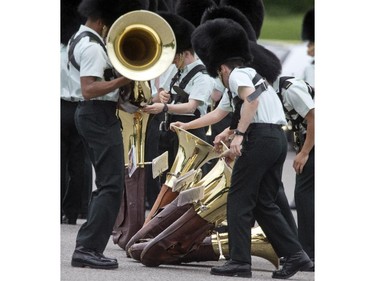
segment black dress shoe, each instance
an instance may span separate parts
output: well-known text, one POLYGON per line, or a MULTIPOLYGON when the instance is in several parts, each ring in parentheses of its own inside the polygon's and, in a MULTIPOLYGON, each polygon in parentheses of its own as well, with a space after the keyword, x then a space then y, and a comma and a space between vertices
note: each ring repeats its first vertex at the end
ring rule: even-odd
POLYGON ((310 258, 310 260, 311 260, 313 265, 311 265, 313 266, 307 269, 302 270, 300 271, 311 272, 315 272, 315 265, 314 258, 310 258))
POLYGON ((223 265, 224 266, 212 267, 210 272, 212 275, 231 276, 247 277, 252 278, 251 265, 247 263, 242 263, 230 260, 223 265))
POLYGON ((285 279, 289 278, 295 274, 299 271, 304 271, 312 267, 313 265, 312 261, 310 259, 306 253, 302 250, 288 257, 286 257, 284 264, 281 269, 273 272, 272 278, 281 279, 285 279))
POLYGON ((102 253, 99 253, 93 250, 85 248, 81 246, 76 248, 73 254, 71 264, 74 267, 87 267, 101 269, 113 269, 118 268, 118 264, 117 259, 109 258, 105 257, 102 253))

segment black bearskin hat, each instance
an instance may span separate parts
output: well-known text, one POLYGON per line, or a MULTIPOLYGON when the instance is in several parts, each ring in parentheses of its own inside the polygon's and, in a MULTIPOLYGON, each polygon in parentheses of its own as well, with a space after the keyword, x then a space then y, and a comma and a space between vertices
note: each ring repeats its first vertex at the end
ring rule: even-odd
POLYGON ((281 63, 277 56, 272 52, 264 47, 254 42, 250 42, 250 48, 253 55, 253 60, 247 65, 254 69, 271 84, 275 83, 274 82, 281 73, 282 67, 281 63))
POLYGON ((222 7, 216 7, 207 9, 202 16, 201 21, 202 24, 207 21, 210 20, 217 18, 228 18, 233 20, 239 23, 245 30, 248 36, 248 39, 255 42, 257 40, 255 32, 250 22, 247 18, 241 11, 234 7, 228 6, 224 6, 222 7))
POLYGON ((119 0, 119 6, 120 16, 126 13, 137 10, 146 10, 148 9, 150 5, 149 0, 119 0))
POLYGON ((188 20, 196 26, 196 27, 200 25, 201 21, 201 18, 206 9, 212 7, 217 7, 216 3, 212 0, 178 0, 176 4, 176 14, 177 14, 183 17, 188 20))
POLYGON ((157 0, 149 0, 149 5, 148 10, 154 12, 158 12, 159 10, 159 1, 157 0))
POLYGON ((308 10, 305 15, 303 19, 302 28, 302 32, 301 36, 303 41, 307 41, 314 42, 315 32, 314 33, 315 25, 314 26, 315 22, 314 8, 313 8, 309 10, 308 10))
POLYGON ((247 17, 255 31, 257 39, 258 38, 259 38, 261 31, 261 30, 263 23, 265 10, 264 7, 263 0, 221 0, 220 2, 220 6, 228 5, 236 8, 239 10, 247 17))
POLYGON ((174 10, 175 0, 149 0, 149 5, 148 10, 156 13, 161 12, 169 12, 173 13, 174 10))
POLYGON ((91 17, 95 19, 102 19, 107 26, 109 27, 122 15, 131 11, 138 10, 142 9, 147 10, 149 6, 149 0, 82 0, 78 8, 79 13, 85 18, 91 17))
POLYGON ((215 79, 218 75, 217 71, 220 65, 231 59, 242 59, 246 65, 252 60, 252 54, 246 32, 238 23, 230 19, 224 18, 219 18, 207 21, 196 28, 192 35, 192 44, 195 51, 206 67, 208 74, 215 79))
POLYGON ((191 36, 195 28, 193 24, 189 21, 181 16, 174 14, 166 12, 159 12, 158 14, 167 21, 167 22, 171 27, 175 35, 176 39, 176 53, 180 53, 184 51, 188 50, 192 48, 191 40, 191 36))
POLYGON ((82 0, 78 8, 78 12, 85 18, 102 19, 105 24, 110 27, 117 18, 122 15, 122 11, 119 9, 120 5, 120 0, 82 0))
POLYGON ((84 19, 80 16, 77 9, 79 4, 81 0, 60 0, 60 11, 61 15, 60 20, 60 42, 65 45, 67 45, 69 40, 74 33, 78 31, 80 24, 84 23, 84 19))

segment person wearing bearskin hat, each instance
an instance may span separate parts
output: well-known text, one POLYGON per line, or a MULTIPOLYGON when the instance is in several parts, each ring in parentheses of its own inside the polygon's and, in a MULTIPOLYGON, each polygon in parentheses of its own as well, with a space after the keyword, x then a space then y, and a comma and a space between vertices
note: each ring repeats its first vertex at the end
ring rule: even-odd
MULTIPOLYGON (((285 113, 287 119, 291 124, 294 142, 294 146, 296 150, 296 155, 293 162, 293 167, 296 173, 296 177, 294 195, 294 199, 296 207, 298 227, 298 238, 303 248, 314 263, 314 219, 315 207, 314 195, 315 173, 314 169, 315 155, 315 143, 314 139, 315 135, 315 116, 314 91, 312 87, 302 79, 287 76, 285 77, 279 77, 275 83, 275 87, 283 103, 285 113)), ((308 271, 315 271, 313 267, 308 271)))
POLYGON ((86 222, 80 227, 76 239, 76 246, 72 256, 71 265, 75 267, 87 267, 103 269, 111 269, 119 267, 116 259, 105 257, 103 253, 110 238, 115 221, 119 211, 124 184, 124 150, 120 122, 116 115, 117 104, 119 95, 118 89, 130 83, 128 78, 116 75, 107 55, 103 39, 111 25, 120 15, 119 2, 114 0, 83 0, 78 7, 78 11, 85 20, 68 44, 69 66, 69 84, 71 95, 79 100, 75 116, 75 122, 79 133, 90 156, 95 171, 97 189, 92 192, 86 222))
POLYGON ((211 268, 211 274, 218 275, 251 277, 251 244, 249 240, 252 222, 256 219, 280 257, 286 257, 283 268, 273 272, 272 278, 284 279, 289 278, 299 271, 311 268, 312 263, 300 244, 297 235, 289 225, 275 201, 280 191, 282 171, 287 152, 287 142, 285 134, 281 127, 287 124, 281 102, 276 93, 268 83, 273 83, 278 74, 272 68, 272 62, 263 59, 262 64, 254 65, 254 57, 259 49, 254 45, 250 44, 245 31, 238 23, 230 19, 219 18, 202 23, 194 32, 192 36, 193 48, 206 66, 209 74, 213 77, 219 77, 227 91, 217 110, 189 123, 188 128, 202 127, 221 120, 229 112, 234 110, 234 115, 231 126, 216 137, 214 143, 216 149, 220 149, 221 141, 230 141, 230 149, 222 155, 229 160, 235 160, 227 204, 227 215, 229 242, 229 253, 230 259, 222 266, 211 268))
MULTIPOLYGON (((253 55, 251 66, 269 82, 275 81, 280 72, 282 67, 280 62, 276 55, 262 46, 256 43, 257 39, 257 34, 259 34, 262 26, 262 20, 255 21, 255 29, 242 11, 232 6, 224 5, 225 6, 213 7, 206 9, 201 18, 201 24, 203 24, 209 20, 220 18, 226 18, 231 19, 240 24, 241 26, 246 32, 253 55)), ((293 215, 290 209, 289 204, 282 185, 276 202, 279 206, 288 223, 295 233, 297 233, 297 226, 293 215)), ((246 14, 253 14, 258 13, 262 15, 264 12, 264 7, 258 3, 263 1, 251 1, 247 4, 242 6, 241 7, 246 14)), ((230 126, 230 121, 224 123, 228 126, 223 127, 221 123, 228 118, 232 119, 232 111, 226 117, 219 122, 212 125, 212 129, 216 125, 220 124, 217 129, 222 128, 219 132, 215 133, 215 136, 220 133, 226 128, 230 126)), ((219 78, 215 78, 217 88, 221 89, 222 94, 225 90, 225 88, 221 83, 219 78)), ((182 124, 173 124, 177 126, 182 126, 182 124)))
MULTIPOLYGON (((287 118, 291 124, 294 137, 294 144, 296 151, 296 155, 293 162, 293 167, 296 173, 296 177, 294 195, 294 200, 297 216, 299 240, 303 248, 313 262, 315 264, 315 195, 315 123, 314 84, 310 85, 310 83, 314 83, 314 62, 304 70, 307 74, 304 79, 298 79, 295 77, 279 77, 275 83, 275 87, 278 91, 284 106, 284 110, 287 118)), ((308 54, 313 57, 314 53, 314 10, 312 9, 306 13, 303 21, 302 34, 302 39, 308 42, 308 54)), ((308 271, 315 271, 314 266, 308 271)))
MULTIPOLYGON (((286 117, 292 128, 293 138, 293 146, 297 152, 293 162, 293 167, 296 173, 296 177, 294 194, 294 198, 291 204, 296 209, 298 226, 298 238, 304 250, 308 255, 313 263, 315 263, 315 198, 315 139, 315 119, 314 86, 309 84, 314 82, 314 62, 304 70, 307 75, 302 80, 292 76, 286 76, 280 77, 275 81, 274 86, 283 104, 286 117)), ((304 17, 302 27, 302 39, 308 42, 308 54, 313 57, 314 55, 314 9, 307 11, 304 17)), ((315 266, 313 266, 307 271, 315 271, 315 266)))
POLYGON ((307 40, 307 54, 313 58, 313 60, 311 64, 305 68, 304 75, 303 79, 307 82, 313 87, 315 87, 315 63, 314 59, 315 55, 315 31, 314 33, 315 27, 315 21, 314 8, 312 8, 305 13, 302 24, 302 30, 301 34, 302 40, 306 42, 307 40))

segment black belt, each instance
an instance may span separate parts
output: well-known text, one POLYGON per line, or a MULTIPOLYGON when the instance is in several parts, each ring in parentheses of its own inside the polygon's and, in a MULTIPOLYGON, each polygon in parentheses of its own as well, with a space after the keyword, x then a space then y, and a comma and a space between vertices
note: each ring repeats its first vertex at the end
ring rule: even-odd
POLYGON ((79 104, 83 106, 88 105, 94 105, 107 104, 111 103, 112 105, 112 103, 116 105, 118 103, 114 101, 100 100, 89 100, 87 101, 80 101, 79 104))
POLYGON ((72 97, 71 96, 70 100, 69 100, 62 98, 61 99, 62 101, 67 102, 71 102, 75 103, 79 102, 79 100, 72 97))
POLYGON ((249 127, 249 130, 253 128, 270 128, 281 129, 283 125, 279 124, 265 123, 251 123, 249 127))

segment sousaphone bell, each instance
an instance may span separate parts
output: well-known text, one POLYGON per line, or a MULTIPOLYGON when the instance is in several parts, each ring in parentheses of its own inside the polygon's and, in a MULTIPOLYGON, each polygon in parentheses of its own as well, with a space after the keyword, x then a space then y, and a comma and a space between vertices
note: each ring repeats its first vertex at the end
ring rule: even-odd
POLYGON ((140 10, 127 13, 118 18, 110 28, 107 38, 107 47, 109 59, 117 71, 124 76, 135 81, 145 81, 153 79, 161 75, 172 64, 176 51, 176 39, 172 29, 168 23, 163 18, 157 14, 146 10, 140 10))

